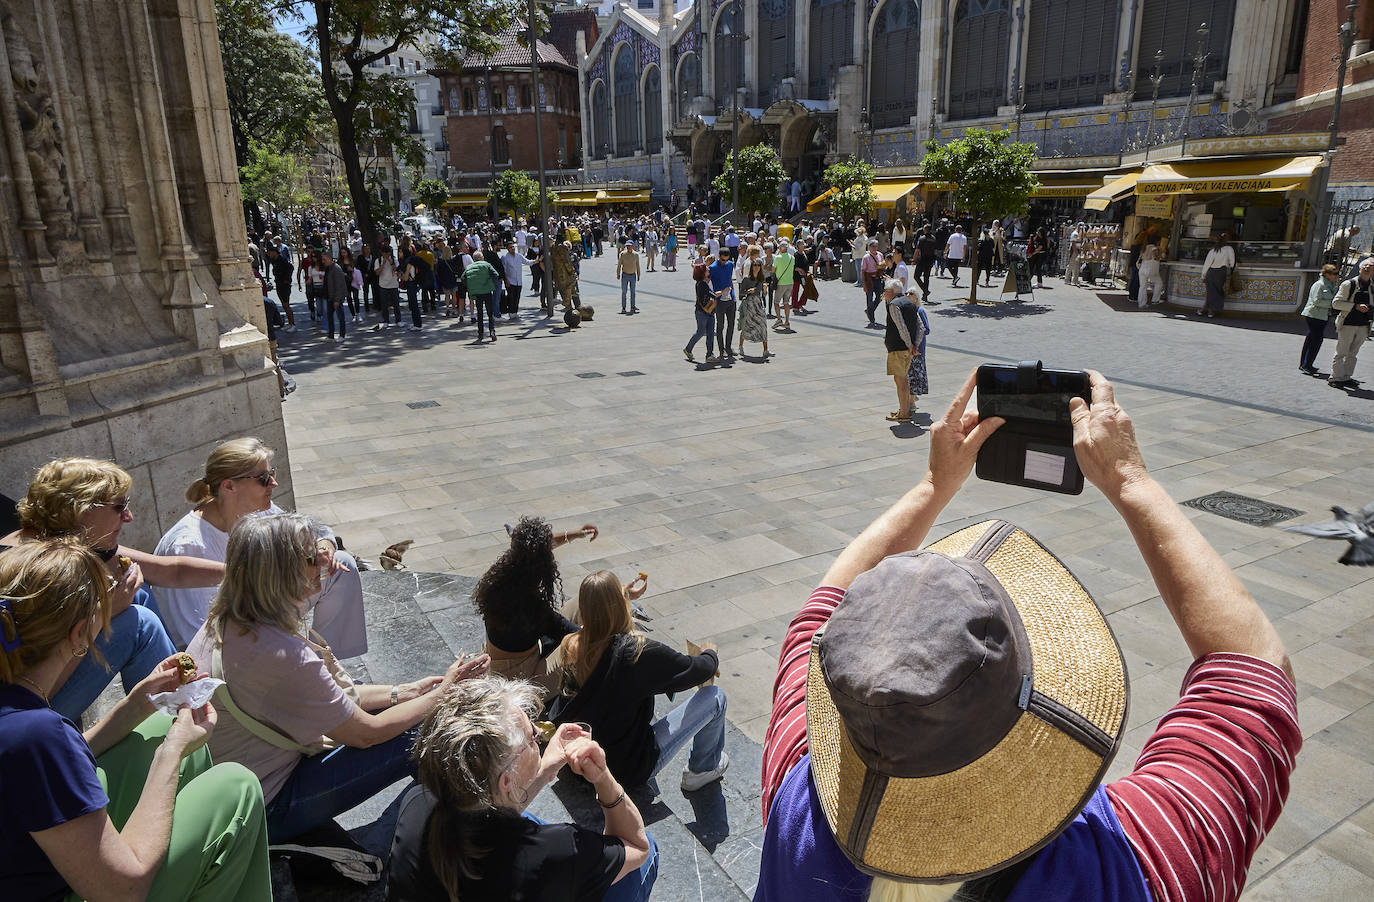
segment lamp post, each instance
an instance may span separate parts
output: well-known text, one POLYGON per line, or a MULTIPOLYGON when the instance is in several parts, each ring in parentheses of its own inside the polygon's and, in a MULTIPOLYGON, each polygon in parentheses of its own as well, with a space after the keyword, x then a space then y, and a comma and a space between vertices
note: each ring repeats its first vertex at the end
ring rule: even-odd
POLYGON ((738 135, 739 109, 738 104, 739 90, 742 86, 743 72, 743 61, 742 56, 743 42, 749 39, 748 35, 743 34, 738 21, 741 10, 741 0, 735 0, 734 4, 728 18, 723 17, 721 21, 721 35, 732 39, 735 62, 735 83, 732 87, 732 206, 734 215, 739 216, 739 178, 738 155, 739 148, 738 135))
POLYGON ((1191 134, 1191 121, 1199 93, 1201 75, 1209 54, 1207 50, 1207 41, 1209 30, 1207 23, 1203 23, 1197 28, 1198 42, 1198 49, 1194 56, 1194 61, 1189 101, 1184 120, 1181 155, 1186 154, 1186 143, 1191 134))
MULTIPOLYGON (((1339 36, 1340 54, 1331 117, 1328 124, 1328 148, 1326 154, 1326 165, 1321 168, 1318 197, 1320 207, 1313 232, 1309 236, 1309 258, 1314 258, 1321 252, 1330 224, 1332 201, 1329 191, 1330 171, 1336 149, 1345 142, 1339 135, 1339 119, 1347 71, 1347 65, 1353 44, 1359 33, 1354 19, 1359 5, 1358 0, 1350 0, 1346 7, 1348 14, 1346 22, 1342 23, 1339 36)), ((1312 266, 1321 261, 1312 259, 1312 266)))
POLYGON ((1022 116, 1026 106, 1024 96, 1024 85, 1019 85, 1017 89, 1016 117, 1015 132, 1015 139, 1019 144, 1020 138, 1022 116))
POLYGON ((496 203, 494 193, 494 183, 496 179, 496 168, 494 138, 494 94, 491 83, 491 68, 488 64, 484 70, 483 85, 486 95, 487 114, 489 129, 488 140, 490 177, 489 192, 489 212, 494 222, 496 218, 496 203))
MULTIPOLYGON (((535 25, 536 15, 536 0, 528 0, 528 42, 530 47, 535 129, 539 185, 541 262, 547 267, 550 254, 548 204, 541 112, 542 114, 541 86, 535 25)), ((551 279, 543 279, 541 286, 541 307, 551 316, 552 310, 551 279)))
POLYGON ((1145 157, 1148 161, 1149 152, 1152 145, 1153 130, 1163 77, 1161 68, 1164 55, 1162 47, 1154 53, 1154 65, 1150 80, 1152 84, 1152 97, 1150 118, 1147 128, 1145 157))

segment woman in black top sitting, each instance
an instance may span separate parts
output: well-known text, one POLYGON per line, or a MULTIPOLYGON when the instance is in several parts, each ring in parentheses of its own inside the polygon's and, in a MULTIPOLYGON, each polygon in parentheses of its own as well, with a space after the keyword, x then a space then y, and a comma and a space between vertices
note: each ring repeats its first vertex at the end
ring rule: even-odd
POLYGON ((400 801, 388 879, 388 902, 450 902, 454 900, 540 900, 544 902, 641 902, 648 899, 657 873, 657 850, 636 807, 608 767, 603 750, 579 727, 570 723, 558 728, 541 756, 537 732, 528 715, 538 706, 538 691, 529 683, 489 677, 464 681, 450 691, 423 723, 415 748, 419 785, 406 790, 400 801), (604 832, 572 824, 549 824, 522 812, 565 764, 593 785, 606 820, 604 832))
POLYGON ((555 534, 547 522, 537 517, 522 517, 514 527, 507 527, 511 538, 511 545, 482 576, 473 592, 473 601, 487 631, 486 652, 491 657, 491 671, 515 679, 530 679, 547 694, 556 686, 556 679, 548 676, 547 659, 564 637, 579 627, 560 613, 562 587, 554 549, 576 538, 586 537, 594 541, 598 534, 597 527, 588 524, 577 530, 555 534))
MULTIPOLYGON (((628 592, 613 572, 601 571, 585 578, 578 592, 578 617, 583 629, 563 639, 560 695, 551 702, 550 719, 558 723, 582 722, 588 724, 606 752, 609 767, 628 785, 642 785, 657 774, 690 739, 691 751, 680 784, 683 791, 695 791, 719 780, 729 765, 724 751, 726 696, 718 686, 705 686, 659 721, 652 720, 656 694, 680 692, 710 681, 719 669, 718 653, 709 645, 696 655, 682 654, 635 631, 628 592)), ((645 589, 642 576, 629 590, 635 598, 645 589)))

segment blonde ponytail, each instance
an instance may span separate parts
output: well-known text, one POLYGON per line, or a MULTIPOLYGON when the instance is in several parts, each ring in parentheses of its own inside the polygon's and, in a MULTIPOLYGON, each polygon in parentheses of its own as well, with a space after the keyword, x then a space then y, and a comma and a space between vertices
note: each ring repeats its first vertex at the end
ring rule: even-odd
POLYGON ((953 899, 963 884, 928 884, 906 883, 884 878, 875 877, 872 882, 868 897, 868 902, 948 902, 953 899))
POLYGON ((206 478, 202 477, 195 480, 185 492, 185 499, 194 507, 199 507, 213 499, 214 494, 206 478))

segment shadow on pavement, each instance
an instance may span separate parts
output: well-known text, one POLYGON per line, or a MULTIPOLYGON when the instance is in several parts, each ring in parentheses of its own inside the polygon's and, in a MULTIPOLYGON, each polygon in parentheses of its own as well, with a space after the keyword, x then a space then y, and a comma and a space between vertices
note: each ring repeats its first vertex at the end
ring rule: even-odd
POLYGON ((952 318, 967 318, 987 320, 996 320, 1018 318, 1050 313, 1054 309, 1046 305, 1019 301, 990 302, 982 300, 975 304, 971 304, 965 300, 947 300, 948 307, 934 312, 936 316, 952 318))

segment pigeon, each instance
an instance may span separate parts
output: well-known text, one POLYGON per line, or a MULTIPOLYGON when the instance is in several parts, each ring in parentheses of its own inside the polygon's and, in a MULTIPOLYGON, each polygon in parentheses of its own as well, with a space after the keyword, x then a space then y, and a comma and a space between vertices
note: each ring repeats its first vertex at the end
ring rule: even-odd
POLYGON ((402 562, 403 554, 414 544, 414 540, 410 539, 392 544, 380 555, 379 559, 383 569, 388 571, 407 569, 402 562))
POLYGON ((1350 547, 1338 561, 1344 565, 1363 566, 1374 566, 1374 501, 1362 508, 1358 514, 1353 514, 1339 506, 1331 507, 1336 519, 1328 523, 1288 526, 1284 530, 1320 538, 1341 539, 1350 542, 1350 547))

